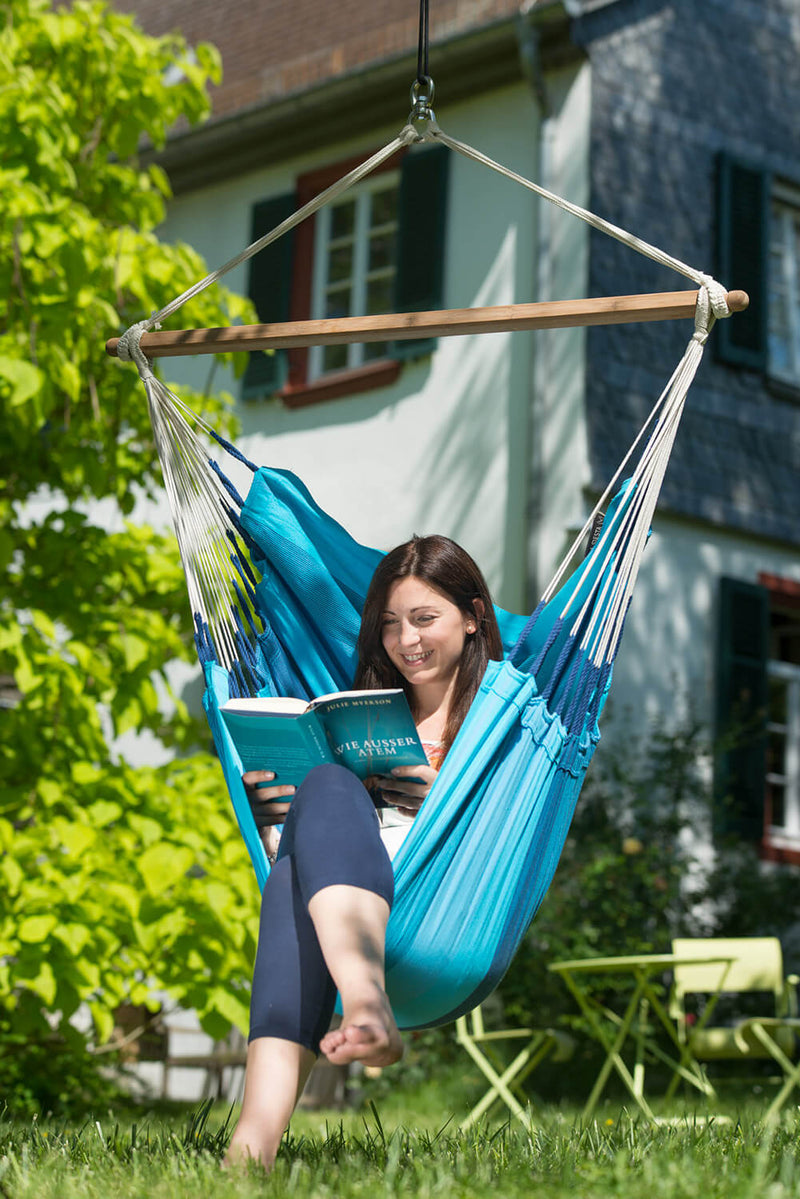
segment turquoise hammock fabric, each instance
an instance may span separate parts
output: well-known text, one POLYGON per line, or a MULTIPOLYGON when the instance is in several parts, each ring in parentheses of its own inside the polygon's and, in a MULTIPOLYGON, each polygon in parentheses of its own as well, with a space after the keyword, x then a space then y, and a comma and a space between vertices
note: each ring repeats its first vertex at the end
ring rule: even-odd
MULTIPOLYGON (((594 667, 579 647, 579 636, 557 616, 570 596, 577 603, 617 566, 615 558, 603 558, 596 548, 553 599, 528 618, 496 609, 507 659, 490 664, 468 716, 395 861, 396 897, 387 935, 387 989, 400 1027, 411 1028, 447 1022, 473 1007, 496 987, 548 888, 560 855, 583 778, 599 738, 597 720, 610 680, 611 666, 594 667)), ((312 696, 351 686, 356 664, 356 644, 365 594, 381 553, 358 544, 340 525, 317 506, 300 480, 286 471, 257 469, 246 501, 232 509, 243 544, 233 555, 244 561, 246 547, 256 571, 243 572, 251 601, 264 629, 240 628, 240 663, 230 672, 217 665, 207 627, 198 619, 198 647, 208 683, 204 704, 240 828, 262 888, 270 871, 241 780, 242 765, 219 713, 219 706, 237 692, 312 696)), ((608 538, 624 519, 635 489, 629 488, 611 505, 604 528, 608 538)))

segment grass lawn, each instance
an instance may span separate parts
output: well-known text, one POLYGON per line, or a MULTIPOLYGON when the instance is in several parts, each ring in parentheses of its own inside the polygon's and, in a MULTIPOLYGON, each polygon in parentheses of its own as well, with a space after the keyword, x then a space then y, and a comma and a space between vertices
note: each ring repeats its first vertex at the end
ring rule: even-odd
POLYGON ((0 1123, 0 1196, 4 1199, 188 1199, 282 1195, 351 1199, 403 1194, 440 1199, 484 1199, 535 1195, 553 1199, 570 1196, 624 1199, 744 1199, 800 1196, 800 1110, 788 1106, 780 1125, 767 1130, 760 1119, 766 1105, 758 1096, 744 1095, 720 1108, 724 1120, 698 1118, 679 1101, 664 1115, 670 1122, 652 1126, 616 1103, 605 1106, 589 1126, 581 1127, 576 1106, 538 1106, 531 1131, 500 1121, 462 1134, 456 1129, 474 1082, 453 1068, 439 1083, 397 1088, 350 1113, 298 1113, 272 1176, 255 1167, 234 1173, 219 1169, 228 1111, 223 1107, 116 1121, 113 1116, 77 1123, 38 1121, 0 1123))

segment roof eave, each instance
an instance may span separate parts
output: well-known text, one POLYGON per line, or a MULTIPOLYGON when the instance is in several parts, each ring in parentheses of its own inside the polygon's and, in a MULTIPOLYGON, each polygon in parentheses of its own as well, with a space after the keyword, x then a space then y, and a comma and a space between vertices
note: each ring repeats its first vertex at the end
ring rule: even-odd
MULTIPOLYGON (((247 108, 232 116, 209 121, 198 128, 172 135, 165 148, 153 156, 168 174, 174 194, 186 193, 232 175, 242 174, 360 134, 368 130, 395 122, 400 130, 410 111, 409 91, 416 74, 415 55, 406 55, 375 63, 315 87, 247 108)), ((571 21, 562 0, 550 0, 513 19, 506 19, 434 45, 432 55, 437 107, 454 103, 523 79, 518 37, 519 21, 535 24, 539 32, 542 67, 549 70, 573 61, 581 52, 570 38, 571 21)))

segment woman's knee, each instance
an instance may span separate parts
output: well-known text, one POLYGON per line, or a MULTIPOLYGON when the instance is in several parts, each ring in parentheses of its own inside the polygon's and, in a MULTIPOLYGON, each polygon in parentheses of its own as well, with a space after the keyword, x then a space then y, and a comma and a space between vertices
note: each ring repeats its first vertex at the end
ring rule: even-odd
POLYGON ((362 782, 349 770, 337 764, 323 764, 312 769, 298 788, 292 800, 291 806, 296 818, 306 809, 319 806, 329 814, 340 816, 343 811, 362 807, 365 811, 374 810, 374 806, 362 782))
POLYGON ((281 854, 293 857, 303 901, 307 904, 317 891, 331 885, 352 885, 381 894, 391 907, 394 883, 391 864, 380 838, 380 827, 374 804, 360 780, 348 770, 337 765, 323 765, 311 771, 293 798, 281 844, 281 854))

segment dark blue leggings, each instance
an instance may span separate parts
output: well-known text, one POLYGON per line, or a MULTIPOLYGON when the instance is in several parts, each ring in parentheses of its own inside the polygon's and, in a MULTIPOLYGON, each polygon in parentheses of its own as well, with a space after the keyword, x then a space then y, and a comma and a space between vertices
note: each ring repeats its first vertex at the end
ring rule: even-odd
POLYGON ((335 1005, 336 989, 326 965, 308 911, 308 902, 319 890, 332 885, 350 885, 378 894, 392 907, 394 884, 391 862, 380 838, 379 824, 373 803, 362 783, 349 771, 337 765, 324 765, 312 770, 294 795, 284 827, 278 858, 263 890, 259 936, 251 996, 250 1040, 267 1036, 289 1040, 319 1053, 319 1042, 328 1029, 335 1005))

